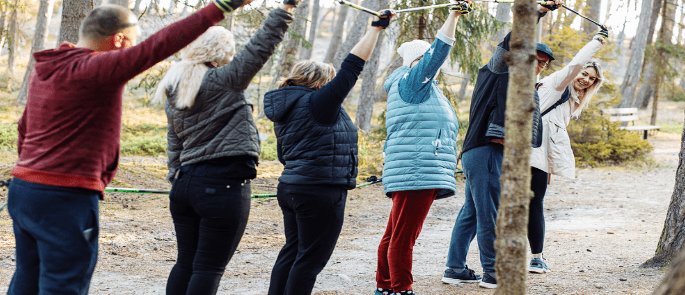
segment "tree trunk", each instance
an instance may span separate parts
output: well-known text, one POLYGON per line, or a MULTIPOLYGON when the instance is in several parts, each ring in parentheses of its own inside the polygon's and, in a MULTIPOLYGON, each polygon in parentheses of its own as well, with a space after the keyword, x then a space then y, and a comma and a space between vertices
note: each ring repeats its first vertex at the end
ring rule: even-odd
POLYGON ((63 0, 62 5, 62 15, 57 46, 59 46, 64 42, 77 43, 79 38, 78 32, 79 32, 80 23, 93 8, 93 0, 63 0))
POLYGON ((462 74, 464 75, 462 82, 456 96, 456 98, 458 102, 462 102, 464 100, 467 87, 470 81, 470 75, 466 73, 462 74))
MULTIPOLYGON (((577 16, 578 15, 567 10, 566 11, 562 27, 565 26, 570 26, 574 21, 577 16)), ((578 0, 576 0, 574 4, 573 10, 577 11, 581 11, 584 1, 578 0)), ((648 1, 653 1, 651 0, 650 0, 648 1)))
POLYGON ((334 31, 330 41, 324 61, 326 63, 332 63, 336 55, 339 50, 344 31, 345 21, 349 12, 350 8, 346 6, 340 5, 340 11, 337 15, 337 21, 335 24, 334 31))
MULTIPOLYGON (((664 227, 657 246, 654 257, 644 263, 641 267, 659 267, 669 263, 681 252, 685 249, 685 127, 681 137, 681 150, 679 154, 679 164, 677 169, 674 189, 664 224, 664 227)), ((684 294, 681 292, 677 292, 669 294, 684 294)), ((682 267, 682 262, 677 266, 682 267)))
POLYGON ((310 44, 310 48, 303 48, 300 54, 299 59, 304 60, 308 60, 311 58, 314 48, 314 44, 317 36, 318 20, 320 12, 320 0, 312 0, 312 6, 311 11, 312 11, 309 23, 310 24, 309 31, 308 39, 307 40, 310 44))
MULTIPOLYGON (((365 33, 369 23, 370 14, 360 11, 358 11, 353 24, 349 30, 346 38, 335 55, 332 63, 336 70, 338 71, 342 62, 350 51, 359 41, 365 33)), ((364 0, 361 6, 374 10, 378 10, 379 5, 378 4, 380 0, 364 0)))
POLYGON ((681 3, 680 7, 681 9, 681 17, 679 23, 678 30, 678 34, 676 39, 676 43, 679 45, 683 44, 682 43, 683 27, 685 24, 685 3, 681 3))
POLYGON ((652 111, 650 119, 650 125, 656 125, 658 107, 658 103, 660 94, 660 90, 663 80, 663 76, 657 78, 658 81, 655 86, 654 98, 653 100, 652 111))
POLYGON ((682 251, 679 255, 677 259, 670 265, 670 269, 663 278, 661 282, 652 295, 682 294, 685 294, 685 251, 682 251))
POLYGON ((537 12, 535 0, 516 0, 514 4, 514 18, 511 41, 511 50, 505 59, 509 65, 509 77, 505 126, 504 156, 502 166, 501 186, 502 190, 497 219, 495 244, 497 284, 496 295, 512 295, 525 294, 526 290, 525 280, 527 274, 526 267, 527 229, 530 201, 533 195, 530 189, 531 171, 529 163, 532 135, 532 114, 535 108, 533 99, 534 95, 535 74, 534 70, 536 58, 535 43, 537 12))
POLYGON ((134 4, 133 13, 137 16, 139 17, 140 11, 140 7, 142 0, 135 0, 134 4))
POLYGON ((647 44, 649 45, 653 43, 654 41, 654 35, 657 21, 659 16, 661 12, 661 9, 663 5, 666 0, 653 0, 653 4, 651 13, 650 18, 649 28, 647 36, 647 44))
POLYGON ((668 60, 670 56, 667 51, 662 48, 662 45, 668 45, 672 44, 673 31, 675 24, 676 0, 664 0, 662 12, 662 21, 657 41, 658 48, 649 60, 648 66, 645 67, 641 85, 632 107, 637 107, 645 110, 649 104, 650 97, 655 94, 655 89, 660 85, 659 81, 662 81, 664 73, 662 69, 665 69, 668 64, 668 60))
MULTIPOLYGON (((374 104, 376 101, 375 93, 378 70, 383 44, 384 34, 380 34, 373 52, 368 61, 367 61, 361 74, 362 83, 361 92, 361 96, 358 103, 358 107, 355 122, 358 128, 366 132, 370 131, 373 114, 374 104)), ((389 0, 380 0, 378 6, 379 7, 385 7, 389 5, 389 0)))
MULTIPOLYGON (((108 3, 110 4, 114 4, 119 5, 124 7, 129 8, 129 0, 109 0, 108 3)), ((171 1, 169 2, 173 3, 173 1, 171 1)))
POLYGON ((2 47, 3 41, 5 34, 5 22, 8 8, 5 2, 3 1, 0 5, 0 48, 2 47))
POLYGON ((305 0, 298 5, 294 12, 296 18, 293 25, 290 29, 293 32, 289 32, 287 38, 288 41, 285 43, 278 67, 273 77, 270 89, 275 89, 279 79, 288 75, 290 70, 295 63, 300 45, 300 36, 304 35, 305 25, 305 17, 307 14, 309 7, 309 1, 305 0))
MULTIPOLYGON (((507 23, 510 22, 511 16, 511 4, 502 3, 502 4, 497 5, 496 16, 495 16, 497 20, 507 23)), ((505 25, 505 26, 496 32, 490 39, 491 46, 489 46, 490 51, 494 53, 495 50, 499 42, 501 42, 509 31, 509 25, 505 25)))
MULTIPOLYGON (((15 0, 13 4, 11 13, 10 14, 10 21, 8 35, 8 47, 9 51, 8 60, 8 80, 11 81, 13 80, 14 69, 15 65, 15 59, 17 54, 18 32, 18 26, 17 22, 18 12, 18 0, 15 0)), ((7 89, 11 89, 11 83, 8 82, 7 89)))
MULTIPOLYGON (((586 0, 585 15, 589 18, 597 21, 600 17, 602 0, 586 0)), ((598 28, 596 25, 586 20, 582 20, 582 25, 584 33, 591 36, 597 32, 598 28)))
MULTIPOLYGON (((402 59, 396 52, 393 56, 392 61, 388 67, 384 71, 383 77, 383 81, 393 72, 402 65, 402 59)), ((374 94, 374 102, 387 101, 387 93, 382 85, 377 88, 374 94)))
POLYGON ((33 72, 35 60, 33 57, 33 53, 43 50, 48 31, 48 25, 51 17, 54 0, 41 0, 39 6, 37 17, 36 28, 29 60, 21 87, 17 99, 17 103, 24 104, 26 103, 29 82, 31 73, 33 72))
POLYGON ((648 23, 650 19, 651 13, 652 0, 642 0, 640 19, 638 25, 638 29, 634 38, 633 37, 634 44, 631 57, 626 74, 620 89, 621 91, 622 100, 619 105, 619 107, 631 107, 633 104, 635 99, 636 89, 640 80, 641 70, 644 59, 644 54, 647 41, 647 35, 649 27, 648 23))

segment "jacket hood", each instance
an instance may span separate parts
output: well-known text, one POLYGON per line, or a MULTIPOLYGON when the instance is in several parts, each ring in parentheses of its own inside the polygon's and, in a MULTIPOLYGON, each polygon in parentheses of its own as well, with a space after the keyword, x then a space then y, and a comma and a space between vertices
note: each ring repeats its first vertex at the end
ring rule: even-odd
POLYGON ((299 86, 288 86, 267 92, 264 96, 264 111, 267 118, 274 122, 280 122, 293 110, 299 99, 307 94, 314 92, 315 90, 310 88, 299 86))
POLYGON ((72 44, 68 43, 64 43, 57 48, 42 51, 34 53, 33 56, 36 62, 35 65, 35 71, 39 78, 43 80, 50 78, 56 71, 63 69, 67 64, 72 63, 75 56, 86 54, 92 54, 93 50, 85 48, 77 48, 72 44))

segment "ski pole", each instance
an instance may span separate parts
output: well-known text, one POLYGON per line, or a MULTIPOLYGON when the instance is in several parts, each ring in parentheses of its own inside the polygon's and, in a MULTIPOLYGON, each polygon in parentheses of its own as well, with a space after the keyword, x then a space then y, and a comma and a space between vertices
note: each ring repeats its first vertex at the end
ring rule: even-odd
POLYGON ((589 21, 598 26, 602 29, 608 31, 608 29, 603 25, 587 17, 572 9, 564 5, 561 6, 564 7, 564 8, 576 14, 582 18, 589 21))
POLYGON ((337 0, 338 3, 344 5, 348 6, 355 9, 371 14, 380 18, 382 15, 381 13, 355 4, 344 0, 337 0))

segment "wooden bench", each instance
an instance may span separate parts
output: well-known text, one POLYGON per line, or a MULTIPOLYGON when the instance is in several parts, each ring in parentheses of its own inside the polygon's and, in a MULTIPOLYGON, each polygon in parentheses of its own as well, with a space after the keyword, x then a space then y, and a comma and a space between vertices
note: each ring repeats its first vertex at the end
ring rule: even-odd
POLYGON ((646 140, 650 131, 655 133, 662 127, 654 125, 635 125, 635 120, 639 120, 638 112, 638 108, 614 108, 610 109, 605 109, 601 111, 605 114, 610 116, 609 117, 610 122, 632 122, 632 126, 622 126, 619 128, 631 131, 643 131, 643 139, 646 140))

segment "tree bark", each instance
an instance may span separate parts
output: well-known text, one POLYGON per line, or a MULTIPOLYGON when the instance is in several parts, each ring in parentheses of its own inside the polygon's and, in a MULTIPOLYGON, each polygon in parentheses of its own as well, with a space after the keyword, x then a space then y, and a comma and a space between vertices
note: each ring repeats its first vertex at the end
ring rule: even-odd
POLYGON ((536 58, 535 43, 537 13, 535 0, 516 0, 514 4, 514 18, 511 41, 511 50, 505 57, 509 67, 509 78, 505 127, 504 156, 502 166, 501 186, 502 190, 497 219, 495 248, 496 252, 496 264, 497 283, 496 295, 510 295, 525 294, 527 233, 529 204, 533 195, 530 189, 531 171, 529 163, 532 135, 532 114, 535 108, 533 99, 534 95, 535 74, 534 70, 536 58))
MULTIPOLYGON (((388 67, 384 71, 382 82, 393 72, 402 65, 402 59, 396 52, 393 56, 392 61, 388 67)), ((375 90, 374 96, 374 102, 387 101, 387 93, 382 85, 375 90)))
POLYGON ((683 27, 685 24, 685 3, 681 3, 680 7, 681 9, 681 17, 679 23, 678 30, 678 34, 676 40, 677 44, 680 45, 682 44, 683 27))
POLYGON ((297 16, 292 27, 291 25, 290 31, 287 36, 288 40, 284 46, 278 67, 273 77, 270 89, 275 89, 279 79, 288 75, 290 70, 294 64, 300 47, 300 36, 304 35, 305 25, 305 20, 309 7, 309 1, 305 0, 300 3, 293 13, 297 16))
MULTIPOLYGON (((17 53, 18 23, 17 25, 18 9, 18 0, 15 0, 13 3, 12 10, 10 14, 10 20, 8 36, 8 47, 9 51, 8 60, 8 80, 11 82, 13 78, 15 64, 15 60, 17 53)), ((11 89, 11 83, 8 82, 7 89, 11 89)))
POLYGON ((462 102, 464 100, 467 87, 470 81, 471 76, 469 74, 465 73, 463 74, 464 76, 462 82, 456 96, 456 98, 458 102, 462 102))
MULTIPOLYGON (((366 132, 370 131, 373 114, 374 104, 376 101, 375 93, 379 63, 382 51, 384 36, 386 34, 381 34, 378 39, 372 55, 366 63, 361 74, 362 83, 361 92, 361 96, 359 100, 355 122, 358 128, 366 132)), ((377 7, 385 7, 389 5, 389 0, 380 0, 377 7)))
POLYGON ((676 0, 664 0, 662 12, 662 21, 656 44, 657 46, 656 52, 649 58, 649 62, 644 71, 641 85, 638 93, 632 106, 645 109, 649 106, 649 101, 653 94, 657 100, 656 90, 660 85, 665 73, 661 70, 666 68, 670 55, 667 50, 663 50, 662 46, 668 44, 672 44, 673 31, 675 24, 676 0))
POLYGON ((312 0, 311 7, 311 16, 309 20, 309 31, 308 36, 306 41, 310 43, 310 48, 302 48, 299 57, 300 60, 309 60, 311 57, 314 49, 314 45, 316 38, 317 34, 318 20, 320 12, 320 0, 312 0))
MULTIPOLYGON (((332 63, 336 70, 338 71, 342 62, 350 51, 359 41, 365 33, 369 23, 370 14, 360 11, 358 11, 353 24, 349 30, 344 42, 336 53, 332 63)), ((374 10, 378 10, 380 0, 364 0, 361 6, 374 10)))
POLYGON ((339 11, 337 15, 337 21, 334 25, 334 29, 324 61, 326 63, 332 63, 340 47, 341 41, 343 37, 344 29, 345 25, 345 21, 349 12, 350 8, 346 6, 340 5, 339 11))
MULTIPOLYGON (((672 196, 669 206, 662 233, 655 252, 655 256, 643 264, 642 267, 659 267, 669 263, 681 252, 685 249, 685 127, 681 137, 681 150, 679 154, 679 163, 676 174, 674 190, 672 196)), ((682 268, 682 259, 678 266, 682 268)), ((676 292, 671 294, 684 294, 676 292)))
MULTIPOLYGON (((114 4, 119 5, 124 7, 129 8, 130 3, 129 0, 109 0, 108 3, 110 4, 114 4)), ((171 3, 175 2, 172 0, 171 3)), ((172 3, 171 5, 173 5, 172 3)))
POLYGON ((80 23, 93 8, 93 0, 63 0, 62 5, 62 16, 57 46, 59 46, 64 42, 77 43, 79 38, 78 32, 79 32, 80 23))
POLYGON ((634 44, 632 53, 628 68, 621 87, 621 92, 622 100, 619 105, 619 107, 631 107, 633 104, 635 99, 636 89, 640 80, 641 70, 644 59, 644 54, 647 41, 647 35, 649 27, 648 23, 650 19, 651 13, 652 0, 642 0, 640 19, 638 25, 638 29, 634 38, 633 37, 634 44))
MULTIPOLYGON (((497 5, 497 8, 495 18, 500 21, 507 23, 511 21, 511 4, 502 3, 497 5)), ((509 30, 509 26, 505 24, 505 26, 496 32, 490 39, 490 44, 489 48, 491 52, 494 52, 499 42, 504 39, 509 30)))
MULTIPOLYGON (((602 0, 587 0, 585 10, 585 16, 591 19, 598 21, 600 17, 602 0)), ((598 27, 594 24, 585 20, 583 20, 582 25, 584 33, 591 36, 598 31, 598 27)))
POLYGON ((655 30, 659 15, 660 15, 662 6, 666 0, 653 0, 653 4, 652 9, 650 16, 649 31, 648 29, 647 39, 647 43, 648 45, 653 43, 654 41, 654 36, 655 30))
POLYGON ((3 1, 0 5, 0 47, 4 44, 3 41, 5 34, 5 22, 8 8, 5 2, 3 1))
POLYGON ((670 269, 663 278, 661 282, 652 295, 682 294, 685 294, 685 250, 679 254, 677 260, 670 264, 670 269))
POLYGON ((29 62, 27 66, 22 84, 17 99, 17 103, 25 104, 27 99, 29 80, 34 68, 35 60, 33 57, 33 53, 43 50, 48 31, 48 25, 51 17, 54 0, 41 0, 39 4, 39 8, 37 16, 36 28, 33 41, 29 62))
MULTIPOLYGON (((134 4, 133 13, 137 16, 139 17, 140 11, 140 7, 142 0, 135 0, 134 4)), ((184 7, 185 9, 185 6, 184 7)))

